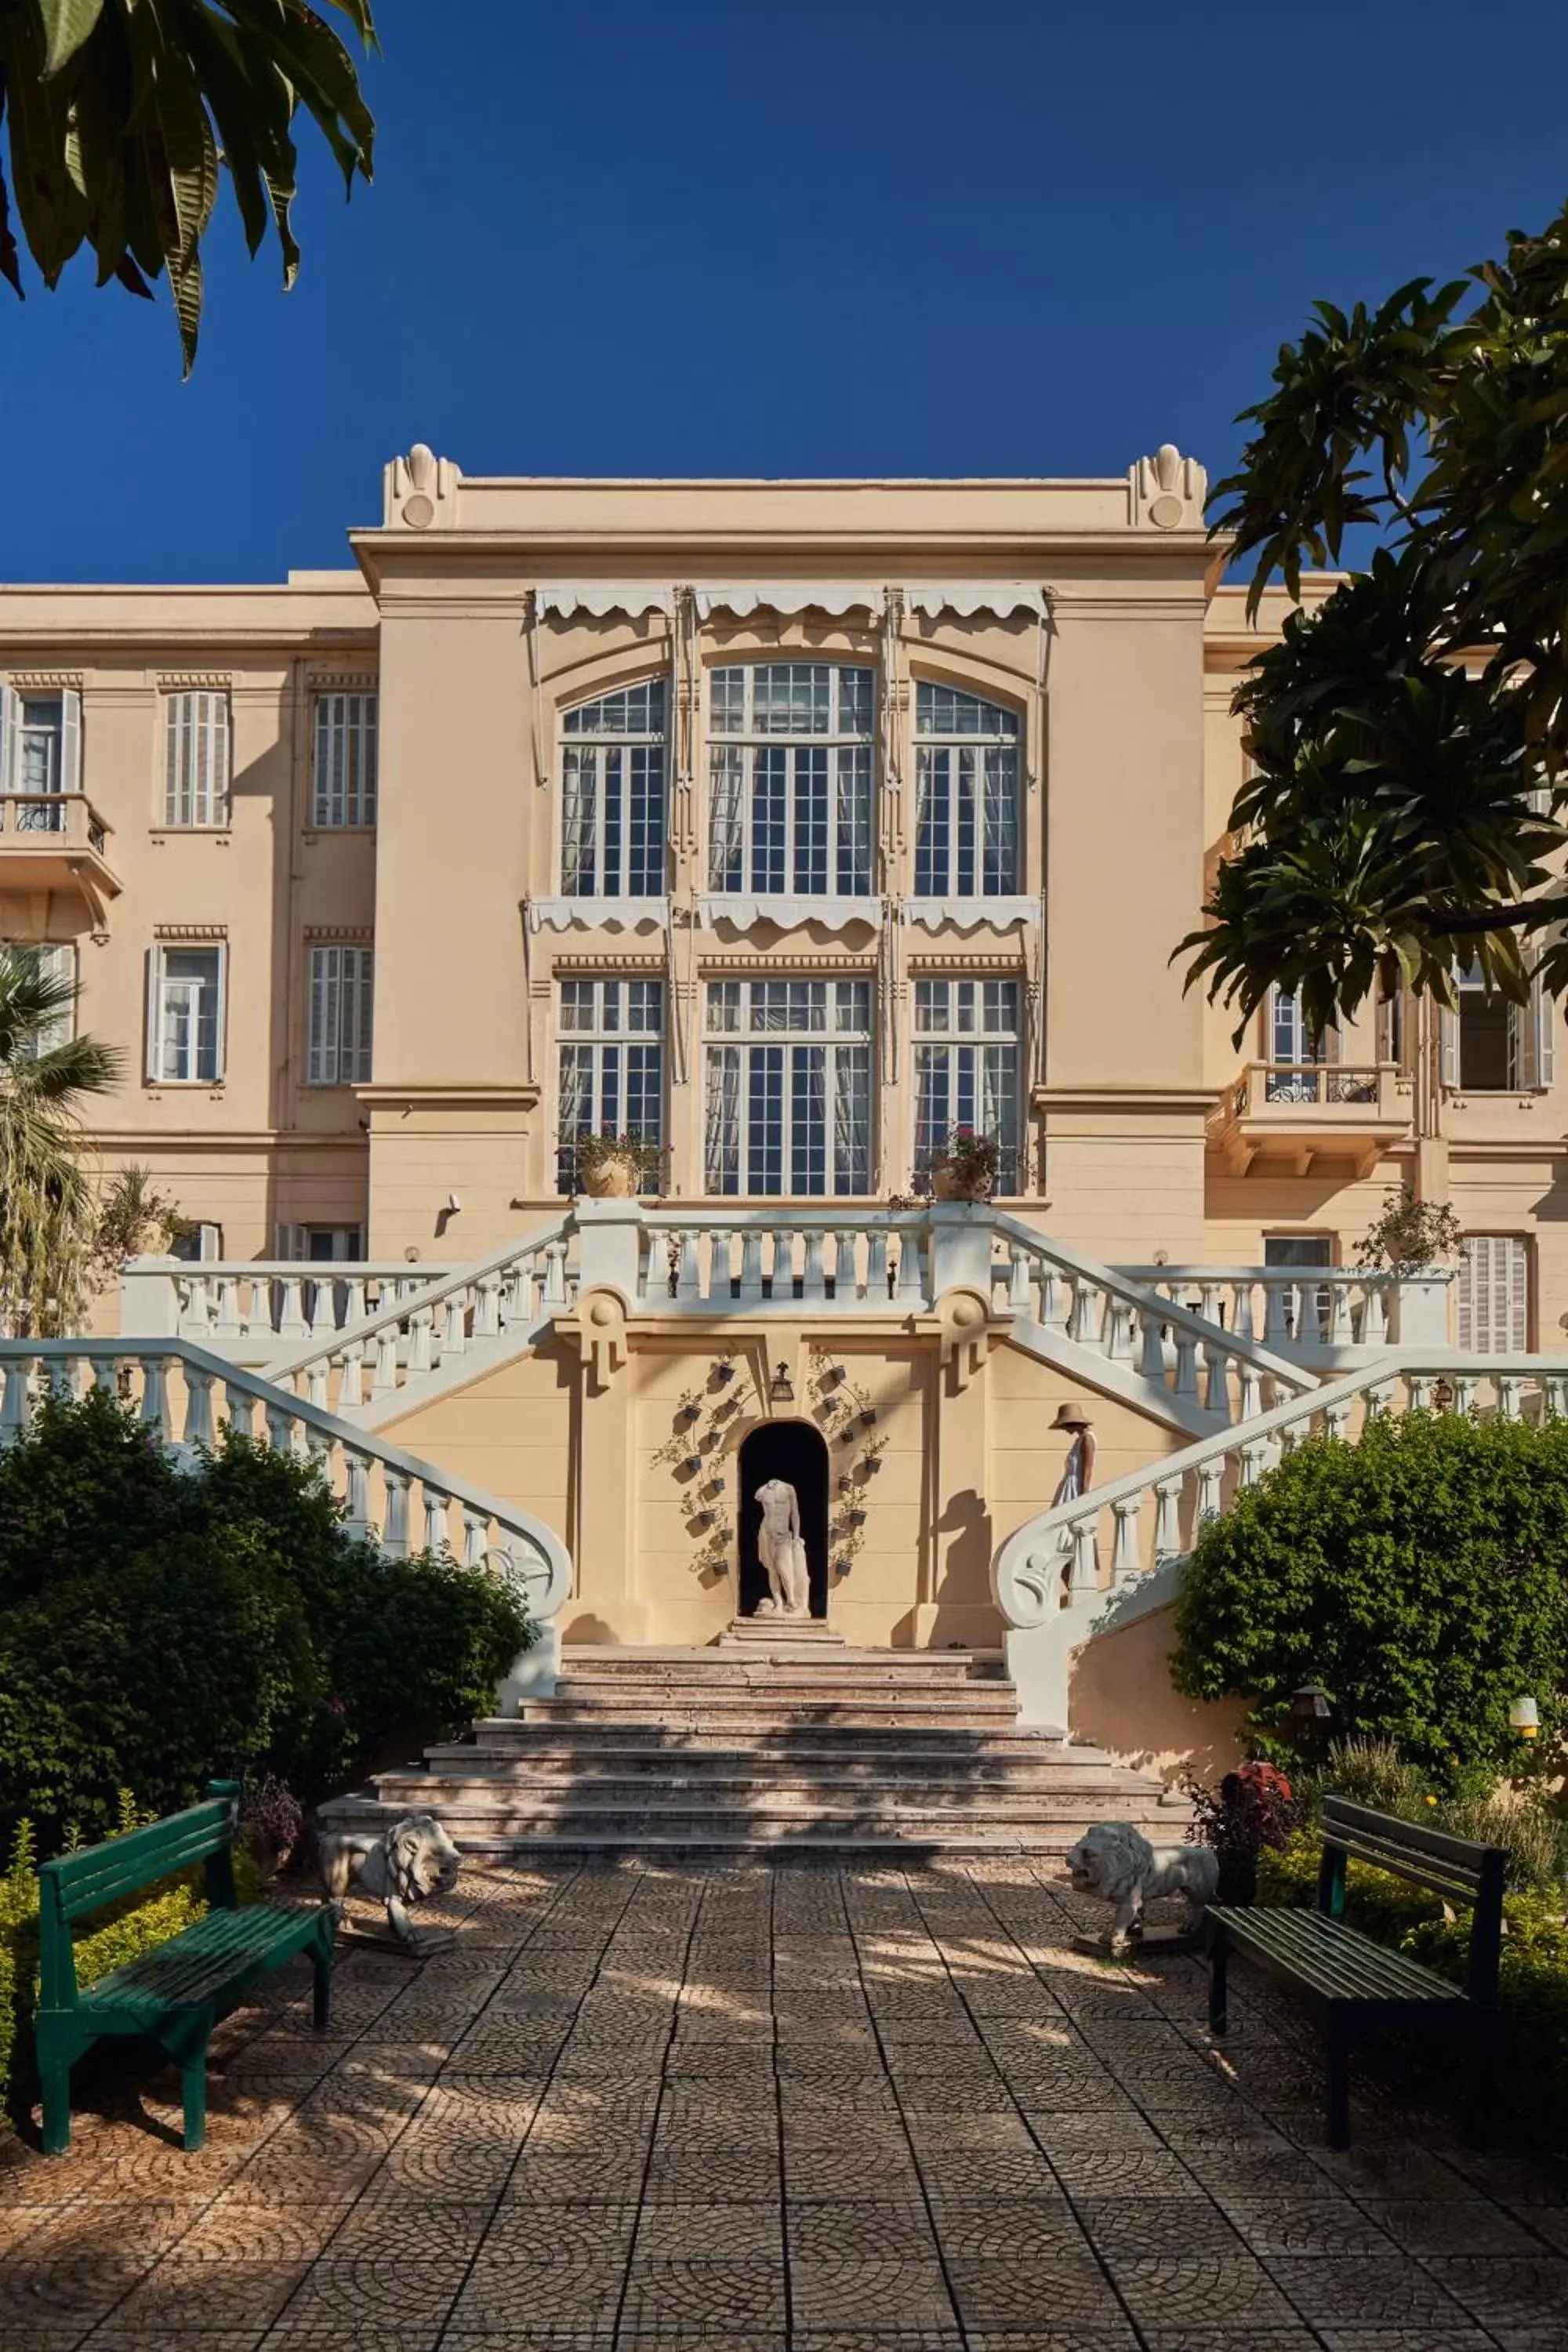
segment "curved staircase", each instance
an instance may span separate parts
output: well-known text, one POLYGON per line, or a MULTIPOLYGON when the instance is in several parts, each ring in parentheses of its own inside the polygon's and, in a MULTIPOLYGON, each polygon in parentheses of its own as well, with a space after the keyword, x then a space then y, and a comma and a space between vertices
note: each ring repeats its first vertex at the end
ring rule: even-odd
POLYGON ((565 1653, 554 1696, 524 1701, 518 1716, 481 1720, 466 1741, 429 1748, 422 1764, 377 1775, 370 1790, 322 1809, 333 1827, 372 1827, 412 1808, 433 1811, 465 1850, 537 1858, 603 1857, 624 1852, 684 1857, 751 1854, 914 1857, 938 1852, 1062 1852, 1096 1820, 1134 1820, 1155 1837, 1180 1836, 1187 1809, 1159 1782, 1059 1732, 1018 1724, 1016 1694, 995 1653, 862 1651, 752 1638, 741 1644, 696 1649, 574 1648, 565 1653))

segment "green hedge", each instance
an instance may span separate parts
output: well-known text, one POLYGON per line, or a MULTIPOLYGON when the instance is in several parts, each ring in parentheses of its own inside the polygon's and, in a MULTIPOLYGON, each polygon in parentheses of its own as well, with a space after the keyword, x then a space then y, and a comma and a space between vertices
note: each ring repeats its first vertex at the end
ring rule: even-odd
POLYGON ((178 1465, 131 1411, 96 1391, 79 1402, 47 1400, 25 1437, 0 1454, 0 1832, 28 1817, 49 1853, 73 1825, 90 1840, 112 1829, 120 1789, 157 1816, 195 1801, 212 1775, 250 1779, 270 1769, 308 1802, 347 1784, 394 1741, 448 1737, 491 1705, 495 1686, 537 1633, 501 1580, 429 1553, 394 1562, 346 1531, 341 1508, 317 1465, 231 1435, 193 1467, 178 1465))
POLYGON ((1291 1693, 1310 1681, 1328 1688, 1341 1735, 1386 1739, 1448 1788, 1486 1786, 1518 1759, 1506 1715, 1510 1700, 1527 1692, 1540 1702, 1544 1753, 1562 1733, 1568 1658, 1568 1424, 1556 1419, 1536 1425, 1416 1412, 1372 1421, 1353 1444, 1321 1436, 1301 1445, 1200 1532, 1178 1608, 1173 1672, 1179 1689, 1198 1699, 1250 1698, 1249 1738, 1260 1753, 1290 1756, 1298 1744, 1289 1712, 1291 1693))

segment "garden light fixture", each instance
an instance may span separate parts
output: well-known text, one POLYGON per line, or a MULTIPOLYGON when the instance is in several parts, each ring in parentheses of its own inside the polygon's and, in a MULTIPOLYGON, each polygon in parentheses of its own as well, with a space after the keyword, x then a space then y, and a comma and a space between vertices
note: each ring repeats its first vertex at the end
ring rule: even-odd
POLYGON ((1521 1695, 1510 1701, 1508 1715, 1510 1728, 1521 1738, 1529 1742, 1538 1737, 1540 1727, 1539 1704, 1531 1695, 1521 1695))
POLYGON ((786 1364, 781 1360, 776 1367, 770 1382, 769 1394, 770 1402, 774 1404, 791 1404, 795 1401, 791 1377, 786 1364))

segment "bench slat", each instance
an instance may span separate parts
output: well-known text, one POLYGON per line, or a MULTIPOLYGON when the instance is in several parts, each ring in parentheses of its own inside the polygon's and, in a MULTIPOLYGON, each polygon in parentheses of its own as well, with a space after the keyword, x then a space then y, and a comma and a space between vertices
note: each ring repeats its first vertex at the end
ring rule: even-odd
POLYGON ((1464 2000, 1462 1990, 1407 1955, 1389 1948, 1317 1912, 1252 1906, 1211 1906, 1207 1916, 1224 1925, 1238 1950, 1274 1959, 1331 2000, 1434 2001, 1464 2000))
POLYGON ((59 1916, 70 1920, 218 1853, 233 1843, 235 1810, 222 1800, 206 1801, 168 1819, 124 1834, 77 1854, 62 1856, 41 1866, 41 1885, 51 1893, 59 1916))
POLYGON ((1436 1860, 1479 1882, 1485 1857, 1493 1850, 1481 1843, 1391 1815, 1384 1814, 1331 1792, 1323 1798, 1322 1818, 1325 1827, 1337 1823, 1358 1833, 1370 1835, 1430 1860, 1436 1860))
POLYGON ((83 2008, 111 2008, 153 2000, 170 2007, 196 2006, 242 1970, 293 1944, 302 1946, 315 1937, 320 1911, 265 1905, 237 1911, 210 1913, 174 1938, 95 1983, 80 1997, 83 2008))

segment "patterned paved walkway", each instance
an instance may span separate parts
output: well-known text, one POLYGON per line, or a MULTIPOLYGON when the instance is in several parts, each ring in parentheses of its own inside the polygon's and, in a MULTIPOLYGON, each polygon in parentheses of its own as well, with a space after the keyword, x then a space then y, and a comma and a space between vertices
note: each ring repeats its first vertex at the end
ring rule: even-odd
POLYGON ((1069 1949, 1084 1912, 1043 1866, 1001 1860, 926 1872, 640 1868, 470 1873, 448 1907, 456 1946, 419 1968, 360 1950, 340 1965, 335 2025, 323 2043, 310 2030, 302 1975, 225 2027, 205 2152, 180 2152, 171 2081, 140 2084, 79 2118, 68 2158, 0 2151, 0 2345, 5 2351, 265 2352, 502 2352, 502 2347, 737 2352, 1542 2352, 1568 2347, 1568 2184, 1548 2168, 1463 2154, 1447 2123, 1360 2106, 1352 2156, 1323 2148, 1315 2058, 1237 1969, 1237 2031, 1221 2063, 1205 2047, 1200 1973, 1188 1963, 1110 1972, 1069 1949))

